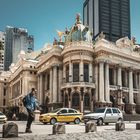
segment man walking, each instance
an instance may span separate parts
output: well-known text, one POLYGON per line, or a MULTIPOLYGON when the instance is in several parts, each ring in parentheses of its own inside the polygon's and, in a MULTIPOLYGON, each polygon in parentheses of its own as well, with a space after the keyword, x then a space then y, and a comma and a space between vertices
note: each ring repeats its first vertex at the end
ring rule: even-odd
POLYGON ((30 93, 25 96, 24 99, 25 100, 24 103, 23 103, 27 110, 28 114, 28 118, 25 132, 28 133, 32 133, 31 129, 31 125, 35 117, 34 112, 36 108, 39 108, 38 102, 35 96, 36 93, 35 88, 32 88, 30 93))

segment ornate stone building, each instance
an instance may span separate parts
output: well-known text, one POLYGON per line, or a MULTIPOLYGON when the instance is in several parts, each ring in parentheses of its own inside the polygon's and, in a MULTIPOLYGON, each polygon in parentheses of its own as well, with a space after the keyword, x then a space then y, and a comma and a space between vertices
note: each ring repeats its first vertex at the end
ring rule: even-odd
MULTIPOLYGON (((127 37, 119 39, 114 43, 108 41, 104 39, 104 34, 102 33, 98 36, 95 42, 92 41, 92 34, 87 26, 82 25, 78 15, 75 23, 70 30, 65 29, 67 30, 63 33, 59 33, 60 37, 60 41, 55 40, 53 46, 49 45, 40 50, 40 51, 29 54, 20 53, 19 60, 14 66, 11 65, 10 71, 6 73, 10 75, 3 75, 4 77, 0 82, 1 95, 4 95, 4 89, 6 89, 7 101, 5 106, 18 106, 22 110, 21 100, 25 94, 27 94, 30 90, 33 87, 37 88, 38 92, 37 96, 43 108, 43 112, 60 107, 71 107, 80 110, 81 112, 88 111, 94 111, 97 107, 108 106, 113 106, 118 107, 126 113, 140 113, 140 46, 136 45, 133 40, 129 40, 127 37), (64 34, 65 40, 63 43, 61 39, 61 35, 64 34), (4 85, 5 81, 6 78, 6 85, 4 85)), ((1 96, 1 101, 3 101, 5 97, 1 96)), ((1 103, 1 109, 3 106, 1 103)))

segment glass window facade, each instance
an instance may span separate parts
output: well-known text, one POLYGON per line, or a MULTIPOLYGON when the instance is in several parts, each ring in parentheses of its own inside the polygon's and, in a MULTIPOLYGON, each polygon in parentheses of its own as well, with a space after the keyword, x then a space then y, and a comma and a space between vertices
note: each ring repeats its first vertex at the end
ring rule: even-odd
POLYGON ((111 41, 115 41, 120 38, 123 37, 128 36, 129 38, 131 37, 130 28, 130 0, 87 0, 84 2, 83 9, 84 15, 83 20, 84 18, 84 24, 88 24, 91 30, 93 29, 94 37, 98 35, 99 33, 103 31, 106 36, 106 40, 107 39, 111 41))

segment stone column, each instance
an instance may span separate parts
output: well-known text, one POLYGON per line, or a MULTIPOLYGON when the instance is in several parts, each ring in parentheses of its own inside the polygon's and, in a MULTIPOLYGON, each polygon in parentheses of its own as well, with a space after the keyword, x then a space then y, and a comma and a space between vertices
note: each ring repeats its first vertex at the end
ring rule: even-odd
POLYGON ((93 96, 91 90, 90 92, 90 109, 93 113, 93 108, 94 110, 93 105, 93 96))
POLYGON ((53 69, 53 103, 56 103, 57 101, 57 66, 54 66, 53 69))
POLYGON ((99 62, 99 102, 104 102, 104 62, 99 62))
POLYGON ((40 74, 40 104, 43 104, 43 76, 44 75, 40 74))
POLYGON ((117 74, 116 67, 114 67, 113 72, 114 76, 113 74, 113 84, 116 85, 117 85, 117 74))
POLYGON ((99 68, 97 63, 95 66, 95 100, 98 101, 99 101, 98 95, 99 93, 99 87, 98 89, 99 85, 98 83, 99 83, 98 77, 99 73, 98 75, 99 68))
POLYGON ((70 60, 69 63, 69 82, 72 82, 72 64, 70 60))
POLYGON ((37 87, 38 95, 37 93, 37 98, 39 101, 40 103, 40 75, 38 75, 37 87))
POLYGON ((64 63, 63 65, 63 83, 67 82, 66 81, 66 67, 64 63))
POLYGON ((89 63, 89 82, 92 83, 93 79, 92 81, 93 76, 92 72, 93 74, 93 70, 92 63, 89 63))
POLYGON ((80 102, 81 108, 81 112, 84 112, 84 101, 83 103, 84 97, 84 93, 83 96, 80 94, 81 104, 80 102))
POLYGON ((140 106, 140 72, 138 75, 139 83, 138 87, 139 89, 139 93, 137 95, 137 102, 136 100, 137 104, 139 104, 140 106))
POLYGON ((132 69, 130 69, 129 72, 129 102, 130 103, 126 104, 126 113, 129 113, 134 114, 135 112, 135 108, 134 99, 133 95, 134 97, 133 93, 134 95, 133 90, 133 76, 132 69))
POLYGON ((139 93, 137 93, 137 97, 136 100, 137 98, 136 103, 136 112, 140 114, 140 72, 138 75, 139 82, 138 86, 139 90, 139 93))
POLYGON ((117 73, 118 78, 117 81, 117 85, 121 86, 122 88, 122 78, 121 67, 119 65, 117 73))
POLYGON ((50 86, 49 84, 50 88, 49 86, 50 92, 50 102, 54 101, 53 100, 53 86, 52 85, 53 81, 52 77, 53 78, 52 68, 50 68, 50 80, 49 78, 50 82, 50 86))
POLYGON ((133 77, 132 70, 129 70, 129 104, 133 104, 134 103, 133 100, 133 77))
POLYGON ((45 89, 47 92, 48 88, 47 90, 48 79, 48 75, 46 71, 45 78, 45 89))
POLYGON ((137 73, 135 71, 134 76, 134 88, 137 89, 138 87, 138 79, 137 81, 138 77, 137 79, 137 73))
POLYGON ((107 103, 110 103, 110 95, 109 82, 109 64, 107 62, 105 65, 105 98, 107 103))
POLYGON ((79 68, 80 74, 80 82, 83 82, 84 80, 84 67, 83 60, 81 60, 80 63, 80 70, 79 68))
POLYGON ((59 93, 58 97, 58 101, 61 102, 62 102, 61 94, 61 90, 62 80, 63 75, 62 77, 62 70, 59 66, 59 91, 58 95, 59 93))
POLYGON ((128 87, 128 80, 127 75, 127 71, 125 71, 125 86, 128 87))

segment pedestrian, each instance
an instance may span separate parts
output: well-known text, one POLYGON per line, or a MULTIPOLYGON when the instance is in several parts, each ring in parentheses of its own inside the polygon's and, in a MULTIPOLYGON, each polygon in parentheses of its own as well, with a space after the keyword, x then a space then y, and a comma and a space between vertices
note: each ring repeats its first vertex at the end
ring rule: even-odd
POLYGON ((25 100, 23 104, 24 104, 25 108, 27 109, 28 115, 27 123, 25 132, 28 133, 32 133, 31 129, 31 125, 35 117, 35 116, 34 112, 37 107, 38 110, 39 106, 38 102, 35 96, 36 92, 35 88, 32 88, 30 93, 25 96, 24 99, 25 100))

